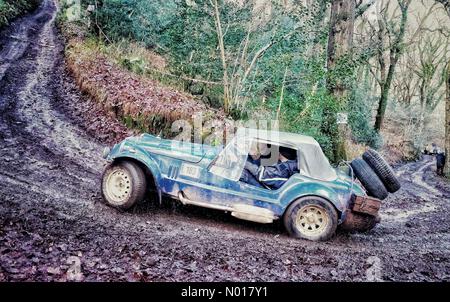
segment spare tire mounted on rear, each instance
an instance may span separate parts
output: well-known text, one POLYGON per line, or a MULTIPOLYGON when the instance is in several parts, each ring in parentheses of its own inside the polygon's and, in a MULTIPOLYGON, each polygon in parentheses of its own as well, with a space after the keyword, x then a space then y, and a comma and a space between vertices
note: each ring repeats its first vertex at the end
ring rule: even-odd
POLYGON ((381 180, 388 191, 388 192, 393 193, 399 190, 401 186, 393 170, 387 162, 383 158, 379 153, 374 150, 369 149, 361 156, 368 164, 381 180))
POLYGON ((368 195, 372 196, 381 200, 385 199, 388 195, 388 192, 384 185, 377 175, 363 159, 358 158, 351 161, 351 166, 356 176, 367 191, 368 195))

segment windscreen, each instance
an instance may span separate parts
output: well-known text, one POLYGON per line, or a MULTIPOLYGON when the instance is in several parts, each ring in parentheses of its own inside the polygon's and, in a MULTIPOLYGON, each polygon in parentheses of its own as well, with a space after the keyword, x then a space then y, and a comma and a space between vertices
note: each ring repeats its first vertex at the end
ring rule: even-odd
POLYGON ((236 136, 222 151, 214 163, 210 170, 213 173, 217 175, 228 179, 237 181, 240 177, 245 164, 250 147, 252 141, 244 139, 238 139, 236 136))

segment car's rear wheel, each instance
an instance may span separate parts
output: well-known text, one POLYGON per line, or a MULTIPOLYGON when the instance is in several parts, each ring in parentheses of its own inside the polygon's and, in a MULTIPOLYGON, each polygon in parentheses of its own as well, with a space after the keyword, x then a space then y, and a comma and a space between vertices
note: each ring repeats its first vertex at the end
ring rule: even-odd
POLYGON ((103 197, 108 205, 125 210, 130 208, 137 203, 141 202, 145 198, 146 186, 147 184, 145 175, 141 168, 133 162, 127 161, 120 161, 122 162, 113 163, 107 166, 103 174, 101 189, 103 197))
POLYGON ((334 207, 326 200, 322 198, 313 196, 309 196, 307 197, 303 197, 293 202, 286 211, 284 218, 284 224, 286 229, 291 236, 315 241, 324 241, 329 239, 332 237, 336 230, 338 222, 338 214, 334 207))

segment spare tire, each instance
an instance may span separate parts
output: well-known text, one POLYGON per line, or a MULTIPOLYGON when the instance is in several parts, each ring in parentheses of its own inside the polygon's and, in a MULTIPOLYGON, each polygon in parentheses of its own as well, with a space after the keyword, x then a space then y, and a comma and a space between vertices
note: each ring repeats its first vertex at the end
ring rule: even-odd
POLYGON ((393 193, 399 190, 401 186, 393 170, 390 165, 386 162, 380 154, 374 150, 368 149, 362 156, 363 158, 377 175, 383 183, 386 188, 388 192, 393 193))
POLYGON ((368 195, 376 198, 382 200, 388 196, 388 192, 383 183, 377 175, 366 162, 362 158, 358 158, 351 161, 351 166, 356 176, 367 191, 368 195))

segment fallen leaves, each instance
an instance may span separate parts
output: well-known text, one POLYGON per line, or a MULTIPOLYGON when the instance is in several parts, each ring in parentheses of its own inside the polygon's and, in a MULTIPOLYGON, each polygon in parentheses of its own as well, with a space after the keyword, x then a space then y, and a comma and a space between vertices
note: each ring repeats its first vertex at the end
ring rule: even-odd
POLYGON ((126 122, 129 127, 136 128, 146 132, 158 132, 171 126, 172 122, 182 119, 191 121, 193 114, 201 112, 207 117, 223 119, 223 112, 213 110, 192 96, 164 86, 157 82, 123 69, 113 63, 103 54, 98 51, 85 47, 82 42, 73 42, 67 54, 67 65, 69 70, 75 78, 80 89, 91 96, 116 118, 126 122))

